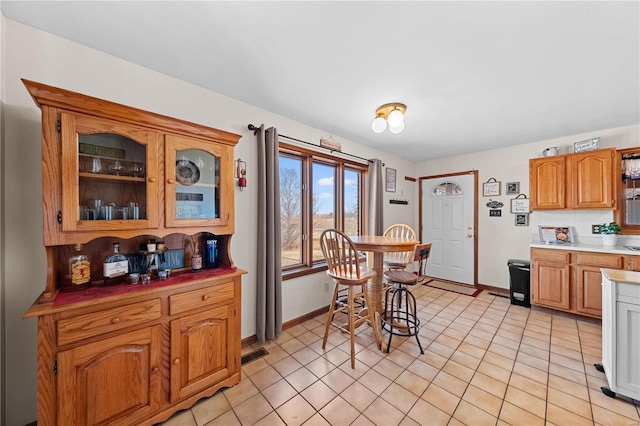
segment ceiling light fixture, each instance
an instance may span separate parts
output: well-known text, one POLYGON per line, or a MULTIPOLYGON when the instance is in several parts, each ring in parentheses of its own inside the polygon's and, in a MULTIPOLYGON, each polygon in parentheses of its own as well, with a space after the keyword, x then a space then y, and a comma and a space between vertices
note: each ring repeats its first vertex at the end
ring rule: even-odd
POLYGON ((376 117, 372 123, 372 128, 375 133, 382 133, 388 126, 391 133, 396 134, 400 133, 404 128, 404 116, 407 106, 401 103, 389 103, 381 106, 376 110, 376 117))

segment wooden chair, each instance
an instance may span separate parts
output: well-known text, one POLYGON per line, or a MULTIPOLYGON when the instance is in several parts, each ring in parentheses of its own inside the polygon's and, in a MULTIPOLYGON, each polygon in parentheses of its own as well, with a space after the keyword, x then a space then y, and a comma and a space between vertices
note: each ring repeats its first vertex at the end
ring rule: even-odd
POLYGON ((333 325, 341 331, 350 333, 351 355, 351 367, 355 369, 355 329, 368 320, 370 316, 366 292, 362 289, 367 280, 377 277, 375 271, 361 266, 358 252, 350 238, 339 230, 329 229, 323 232, 320 237, 320 243, 323 254, 328 267, 327 274, 334 279, 335 285, 327 320, 322 347, 325 348, 330 328, 333 325), (341 312, 346 314, 348 319, 346 323, 341 324, 333 322, 335 314, 341 312), (339 297, 340 286, 347 286, 347 298, 339 297))
POLYGON ((394 270, 386 271, 384 274, 388 282, 388 286, 385 292, 385 300, 384 304, 385 310, 383 316, 383 329, 389 332, 389 337, 387 345, 387 352, 389 352, 391 341, 393 335, 406 336, 415 336, 421 353, 424 354, 418 334, 420 326, 420 321, 416 314, 417 307, 415 297, 407 287, 415 285, 422 281, 425 275, 427 262, 431 248, 431 243, 421 244, 416 246, 413 260, 419 262, 418 271, 414 273, 402 270, 394 270))
MULTIPOLYGON (((397 269, 403 270, 413 261, 414 251, 398 252, 393 252, 385 253, 383 259, 385 269, 399 270, 397 269)), ((410 226, 403 224, 396 224, 391 226, 384 232, 384 236, 395 238, 413 239, 417 240, 415 232, 410 226)))

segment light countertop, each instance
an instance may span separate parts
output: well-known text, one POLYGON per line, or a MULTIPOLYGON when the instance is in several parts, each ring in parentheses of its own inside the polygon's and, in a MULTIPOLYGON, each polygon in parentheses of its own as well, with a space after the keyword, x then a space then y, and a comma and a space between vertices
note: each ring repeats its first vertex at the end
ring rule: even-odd
POLYGON ((640 251, 631 250, 621 245, 610 247, 606 247, 600 244, 584 244, 578 243, 556 244, 548 244, 540 242, 530 242, 530 248, 539 248, 561 250, 583 251, 627 255, 640 255, 640 251))
POLYGON ((623 270, 602 268, 601 270, 603 275, 604 275, 611 281, 626 283, 635 284, 640 284, 640 272, 631 271, 623 270))

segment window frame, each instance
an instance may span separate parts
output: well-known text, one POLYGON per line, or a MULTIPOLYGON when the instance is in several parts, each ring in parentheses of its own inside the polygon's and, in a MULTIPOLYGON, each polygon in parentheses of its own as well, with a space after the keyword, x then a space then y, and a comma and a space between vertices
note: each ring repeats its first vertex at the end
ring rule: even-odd
POLYGON ((368 192, 368 164, 338 157, 328 154, 280 141, 279 146, 279 156, 283 155, 302 160, 302 185, 303 189, 301 206, 302 214, 302 232, 305 237, 301 237, 302 251, 301 249, 302 263, 281 267, 282 279, 285 280, 316 273, 326 270, 327 266, 324 260, 312 261, 313 239, 308 237, 312 231, 312 210, 313 176, 312 171, 313 163, 335 167, 336 171, 334 186, 335 223, 337 229, 344 230, 344 174, 345 170, 355 171, 360 173, 359 197, 360 201, 359 212, 360 232, 367 228, 367 220, 368 202, 365 196, 368 192))

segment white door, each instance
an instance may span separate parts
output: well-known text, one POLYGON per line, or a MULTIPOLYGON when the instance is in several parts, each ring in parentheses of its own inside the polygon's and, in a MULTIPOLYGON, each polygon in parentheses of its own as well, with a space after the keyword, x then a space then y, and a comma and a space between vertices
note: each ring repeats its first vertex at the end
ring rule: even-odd
POLYGON ((475 257, 475 174, 462 174, 459 175, 421 179, 422 215, 421 219, 422 229, 421 242, 431 242, 432 246, 427 266, 426 274, 433 277, 466 284, 474 285, 475 257))

